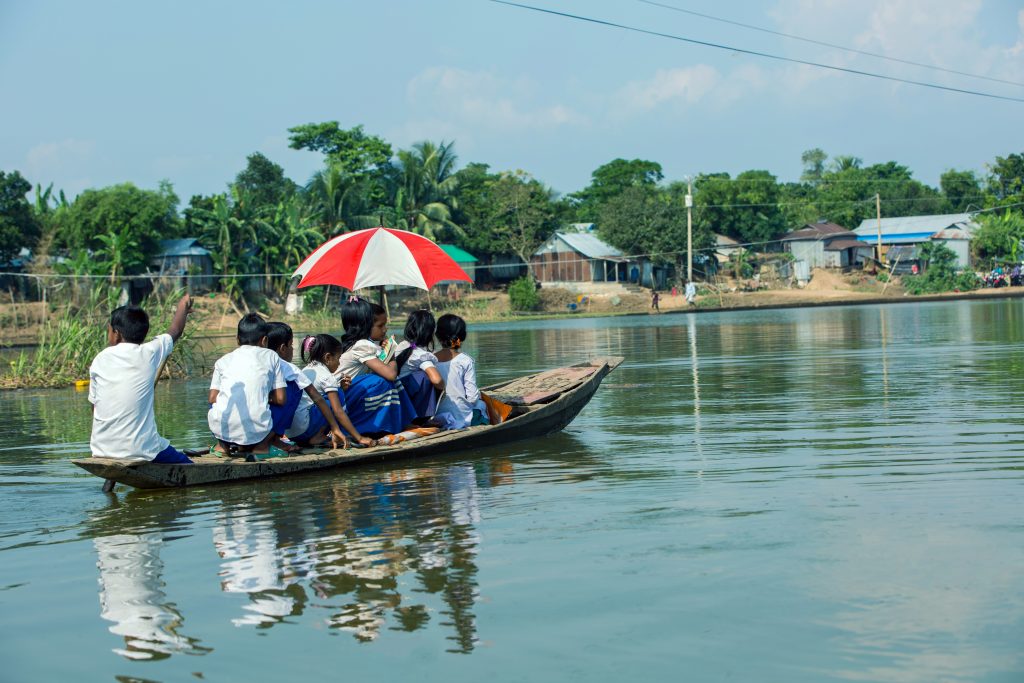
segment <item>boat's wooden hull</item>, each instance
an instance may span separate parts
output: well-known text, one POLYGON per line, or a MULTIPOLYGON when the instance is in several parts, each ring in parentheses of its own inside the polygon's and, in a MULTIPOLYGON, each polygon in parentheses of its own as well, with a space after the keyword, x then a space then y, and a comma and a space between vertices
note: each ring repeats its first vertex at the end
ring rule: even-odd
POLYGON ((502 390, 526 387, 535 391, 532 395, 545 402, 517 408, 515 418, 501 424, 472 427, 462 430, 445 432, 392 446, 381 446, 365 449, 332 450, 245 463, 240 458, 223 458, 211 455, 198 457, 192 465, 155 464, 150 462, 126 462, 122 460, 97 457, 73 460, 74 464, 101 478, 143 489, 182 487, 287 475, 367 462, 386 461, 450 454, 544 435, 559 431, 569 424, 590 400, 605 376, 624 360, 619 357, 595 359, 563 370, 570 372, 563 376, 552 386, 544 387, 544 373, 487 388, 501 396, 502 390), (573 371, 583 376, 574 384, 573 371), (538 380, 532 386, 530 379, 538 380))

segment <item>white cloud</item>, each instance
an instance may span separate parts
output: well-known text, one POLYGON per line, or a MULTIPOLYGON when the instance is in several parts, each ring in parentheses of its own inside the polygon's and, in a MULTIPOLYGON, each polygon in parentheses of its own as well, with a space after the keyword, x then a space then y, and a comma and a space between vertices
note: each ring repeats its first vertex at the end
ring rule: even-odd
POLYGON ((27 172, 34 177, 51 177, 73 169, 89 159, 95 148, 95 143, 90 140, 80 140, 68 138, 62 141, 48 142, 39 144, 31 148, 26 156, 27 172))
POLYGON ((627 83, 616 95, 615 108, 622 112, 649 111, 667 103, 677 103, 692 104, 701 100, 721 82, 721 76, 717 70, 707 65, 701 64, 693 67, 684 67, 658 70, 651 78, 627 83))
POLYGON ((447 67, 430 67, 414 77, 407 86, 407 97, 418 113, 429 117, 453 119, 460 123, 495 130, 511 130, 533 128, 550 128, 583 122, 585 119, 566 104, 539 102, 534 84, 525 78, 503 78, 490 72, 447 67))

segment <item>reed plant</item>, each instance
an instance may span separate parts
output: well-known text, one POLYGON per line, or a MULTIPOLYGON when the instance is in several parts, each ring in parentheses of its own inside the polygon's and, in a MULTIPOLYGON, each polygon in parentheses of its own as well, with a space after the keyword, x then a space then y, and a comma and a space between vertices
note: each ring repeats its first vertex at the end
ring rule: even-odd
MULTIPOLYGON (((107 329, 110 313, 116 306, 120 290, 103 283, 96 283, 78 307, 68 306, 47 320, 41 327, 37 344, 33 349, 22 351, 0 371, 0 388, 57 387, 69 385, 88 378, 88 371, 93 359, 107 344, 107 329)), ((184 376, 203 363, 195 337, 196 321, 190 321, 167 363, 164 370, 164 376, 184 376)), ((165 331, 169 327, 176 303, 183 293, 179 291, 156 292, 141 304, 150 315, 150 338, 165 331)))

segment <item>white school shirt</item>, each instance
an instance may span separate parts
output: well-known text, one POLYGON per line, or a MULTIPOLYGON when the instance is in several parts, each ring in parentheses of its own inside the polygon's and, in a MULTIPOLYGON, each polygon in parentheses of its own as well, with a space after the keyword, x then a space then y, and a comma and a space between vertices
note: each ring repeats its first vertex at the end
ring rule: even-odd
POLYGON ((173 341, 169 334, 162 334, 144 344, 121 343, 106 348, 97 355, 90 367, 89 401, 94 405, 90 446, 93 455, 135 461, 152 461, 170 442, 158 434, 154 414, 154 387, 156 375, 173 348, 173 341))
POLYGON ((405 377, 419 370, 425 370, 429 368, 436 368, 439 361, 434 354, 422 348, 416 347, 412 351, 409 357, 399 373, 399 378, 405 377))
POLYGON ((338 377, 345 375, 352 379, 360 375, 370 372, 369 368, 365 365, 366 361, 376 358, 381 351, 381 347, 369 339, 363 339, 356 342, 340 356, 338 369, 333 373, 338 377))
POLYGON ((438 363, 437 368, 445 382, 445 396, 437 407, 436 415, 446 414, 452 416, 453 429, 459 429, 469 426, 472 419, 472 411, 480 397, 480 393, 476 381, 474 360, 467 353, 460 353, 450 361, 438 363))
MULTIPOLYGON (((340 392, 340 386, 338 378, 324 365, 316 361, 312 361, 303 369, 301 373, 308 386, 312 386, 316 392, 325 397, 330 392, 340 392)), ((317 408, 308 394, 304 392, 297 407, 291 426, 286 432, 286 436, 291 437, 302 435, 309 428, 310 411, 317 408)))
POLYGON ((208 413, 208 425, 216 438, 241 445, 257 444, 270 432, 273 422, 269 404, 269 393, 275 389, 287 387, 287 380, 282 361, 275 351, 261 347, 244 344, 220 358, 215 364, 210 388, 218 390, 218 396, 208 413))

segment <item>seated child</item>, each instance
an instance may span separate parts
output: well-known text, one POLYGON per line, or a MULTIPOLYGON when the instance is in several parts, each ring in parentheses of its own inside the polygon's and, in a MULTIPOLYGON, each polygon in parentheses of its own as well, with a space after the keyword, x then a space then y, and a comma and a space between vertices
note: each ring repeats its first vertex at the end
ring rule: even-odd
POLYGON ((89 401, 93 404, 93 419, 90 447, 93 455, 135 461, 190 464, 191 460, 170 445, 169 441, 159 435, 154 415, 154 388, 158 373, 184 330, 187 317, 191 310, 191 299, 186 295, 179 300, 173 320, 166 334, 162 334, 143 344, 149 331, 149 320, 145 311, 137 306, 120 306, 112 312, 108 328, 108 346, 97 355, 90 367, 89 401))
POLYGON ((436 335, 443 348, 435 355, 439 362, 437 368, 445 382, 445 394, 437 408, 435 419, 449 429, 460 429, 475 424, 487 424, 487 410, 482 400, 476 381, 474 359, 459 350, 467 335, 465 322, 461 317, 451 314, 444 314, 437 322, 436 335))
POLYGON ((308 396, 303 396, 287 436, 299 443, 319 443, 323 439, 326 427, 334 419, 362 445, 371 447, 375 441, 359 433, 345 412, 345 403, 341 384, 333 372, 337 369, 341 353, 341 342, 331 335, 320 334, 315 336, 307 336, 302 343, 301 356, 306 365, 301 374, 311 386, 306 390, 308 396), (319 407, 324 406, 319 412, 311 410, 314 403, 319 407))
POLYGON ((285 370, 278 355, 266 347, 269 326, 258 314, 252 313, 245 316, 239 321, 237 331, 238 347, 215 362, 209 395, 208 424, 218 442, 213 450, 227 455, 234 446, 240 451, 258 454, 283 455, 284 451, 272 445, 274 438, 272 405, 284 406, 287 399, 285 370))
POLYGON ((433 342, 436 325, 433 315, 426 308, 411 312, 404 329, 404 340, 396 347, 396 359, 399 370, 399 378, 416 410, 417 420, 431 417, 435 412, 438 395, 444 391, 444 382, 437 368, 438 360, 432 352, 433 342))
POLYGON ((416 417, 414 408, 398 379, 397 361, 388 357, 379 344, 384 340, 388 320, 384 309, 352 296, 342 309, 342 320, 345 331, 341 341, 342 350, 335 376, 351 378, 351 384, 345 392, 346 410, 355 428, 364 434, 373 435, 398 433, 416 417))
MULTIPOLYGON (((313 387, 312 379, 291 362, 293 357, 293 333, 290 326, 282 322, 269 322, 268 347, 280 357, 287 382, 285 404, 281 406, 271 405, 273 417, 274 444, 288 451, 298 450, 299 446, 284 443, 284 435, 302 434, 305 430, 295 428, 309 423, 310 408, 316 404, 320 414, 318 439, 302 439, 300 445, 310 445, 310 440, 318 446, 323 440, 329 427, 333 447, 348 448, 348 440, 340 428, 338 422, 350 424, 343 412, 338 420, 318 390, 313 387)), ((359 438, 360 434, 354 433, 355 438, 359 438)))

